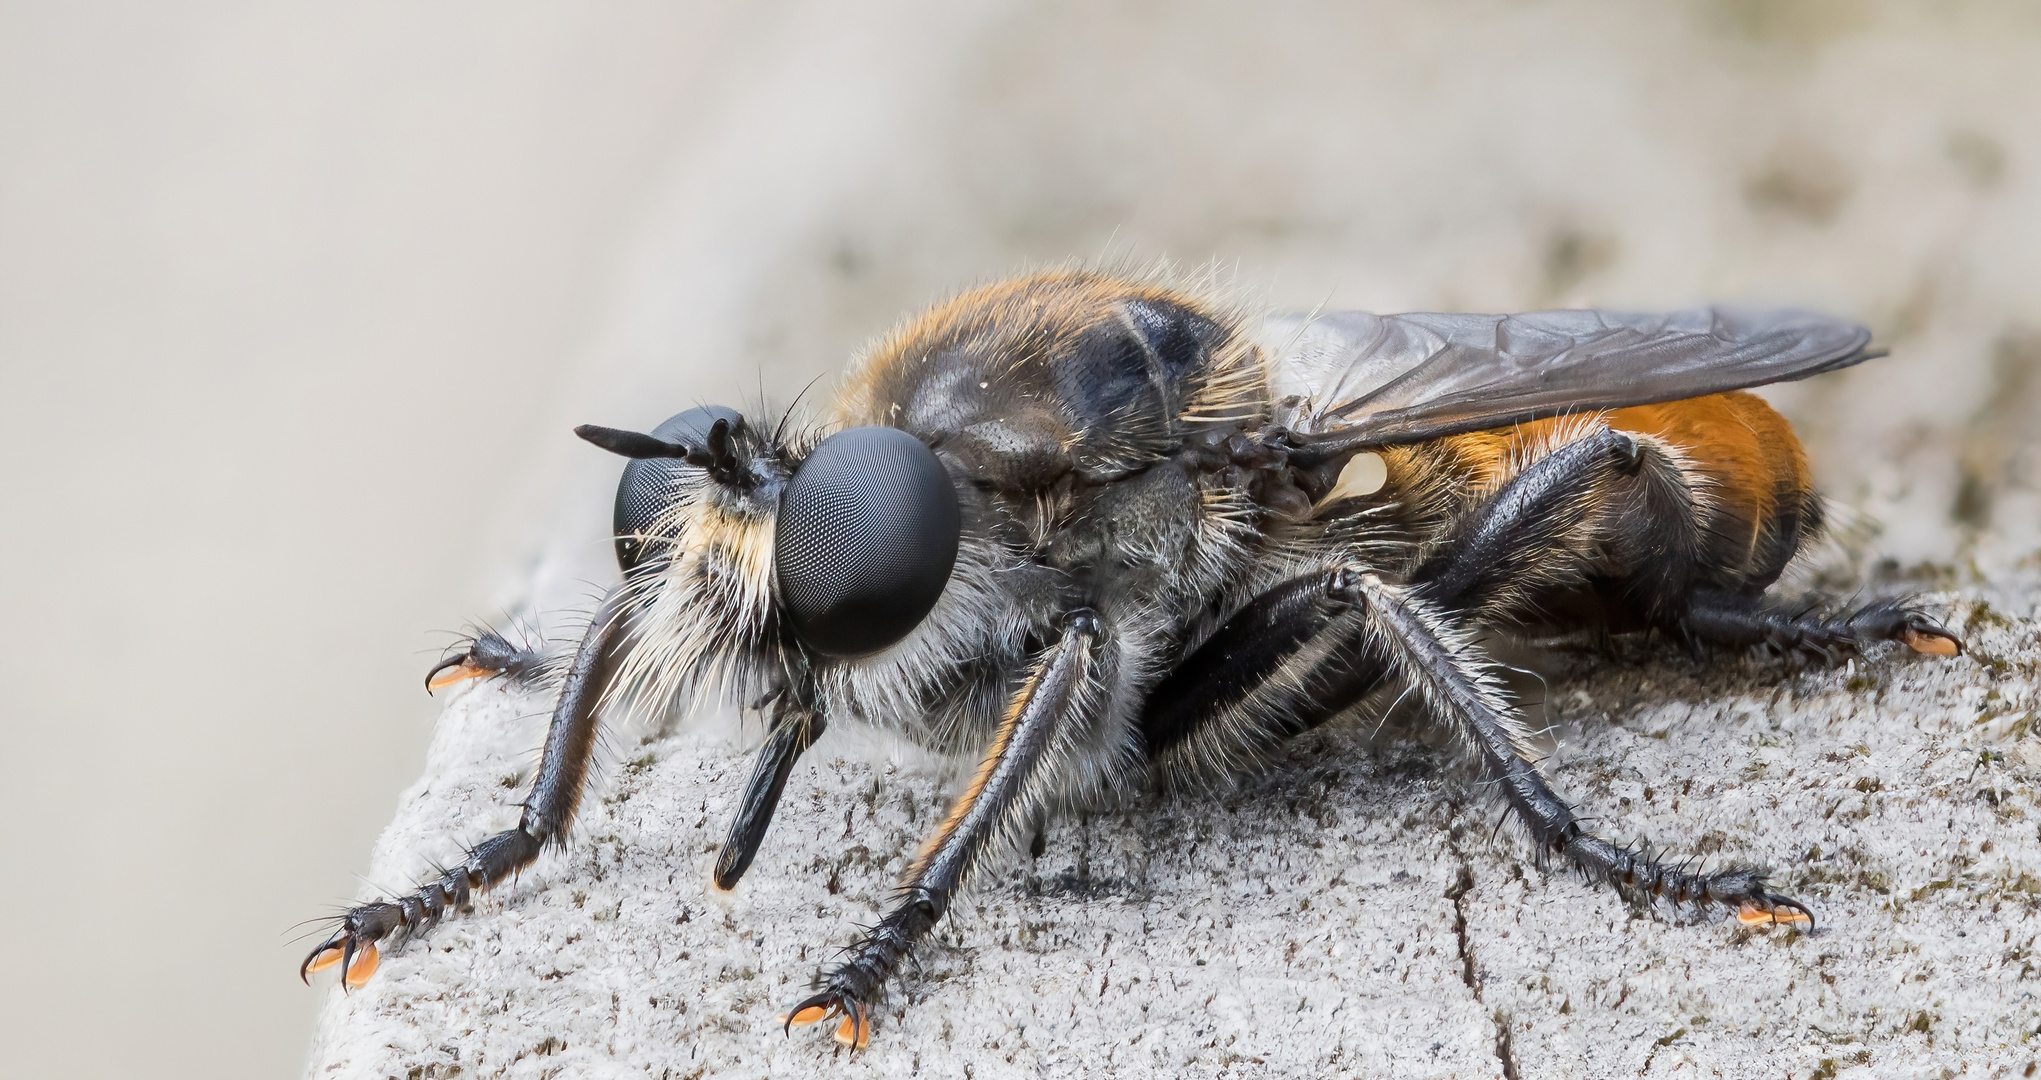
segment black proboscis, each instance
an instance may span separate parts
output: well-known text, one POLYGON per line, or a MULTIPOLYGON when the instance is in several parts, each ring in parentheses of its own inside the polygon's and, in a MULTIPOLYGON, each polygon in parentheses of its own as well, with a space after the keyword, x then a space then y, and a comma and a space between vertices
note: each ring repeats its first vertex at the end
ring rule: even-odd
POLYGON ((713 879, 717 889, 733 890, 751 864, 766 833, 794 765, 822 734, 826 724, 820 713, 782 698, 765 743, 761 748, 717 861, 713 879))

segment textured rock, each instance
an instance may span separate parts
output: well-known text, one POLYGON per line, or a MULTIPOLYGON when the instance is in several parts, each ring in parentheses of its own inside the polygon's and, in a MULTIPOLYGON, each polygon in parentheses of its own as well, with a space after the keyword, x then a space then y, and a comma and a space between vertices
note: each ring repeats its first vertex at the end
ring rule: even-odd
MULTIPOLYGON (((1282 1075, 1501 1076, 1547 1077, 1637 1075, 1997 1075, 2031 1061, 2041 863, 2035 802, 2041 742, 2029 737, 2041 649, 2031 591, 1936 594, 1971 640, 1971 656, 1940 662, 1896 651, 1836 669, 1797 671, 1753 657, 1704 665, 1679 656, 1554 654, 1546 703, 1557 740, 1549 775, 1614 837, 1646 837, 1676 852, 1763 862, 1820 916, 1816 933, 1744 928, 1720 914, 1641 913, 1571 875, 1541 871, 1454 761, 1403 715, 1379 732, 1346 729, 1307 736, 1278 768, 1228 797, 1160 799, 1054 828, 1042 856, 986 881, 963 902, 882 1013, 872 1046, 854 1060, 816 1029, 782 1037, 777 1019, 819 964, 875 917, 955 777, 921 756, 834 730, 798 769, 757 865, 733 897, 712 894, 707 873, 747 766, 740 730, 726 724, 615 740, 613 779, 585 814, 575 842, 421 941, 390 955, 365 990, 329 993, 311 1077, 824 1075, 849 1067, 882 1075, 1282 1075)), ((516 791, 541 735, 543 702, 483 685, 448 706, 427 769, 376 850, 372 880, 397 886, 515 816, 516 791)))

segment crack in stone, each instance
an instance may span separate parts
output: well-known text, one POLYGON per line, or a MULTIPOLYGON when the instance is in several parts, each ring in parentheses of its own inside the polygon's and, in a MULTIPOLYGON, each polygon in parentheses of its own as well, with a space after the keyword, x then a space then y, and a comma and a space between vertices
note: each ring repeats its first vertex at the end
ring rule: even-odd
POLYGON ((1505 1080, 1521 1080, 1513 1050, 1513 1038, 1508 1017, 1498 1008, 1492 1018, 1496 1028, 1495 1053, 1500 1062, 1505 1080))
MULTIPOLYGON (((1449 837, 1449 846, 1458 865, 1456 878, 1444 895, 1453 903, 1454 911, 1453 925, 1461 967, 1462 978, 1478 1003, 1485 1004, 1482 988, 1478 975, 1467 915, 1467 897, 1474 887, 1471 864, 1457 842, 1460 830, 1456 824, 1449 837)), ((1494 1052, 1506 1080, 1521 1080, 1514 1054, 1509 1016, 1499 1007, 1491 1012, 1491 1021, 1495 1029, 1494 1052)))
POLYGON ((1456 936, 1458 956, 1461 962, 1463 982, 1469 987, 1478 1002, 1482 1001, 1482 992, 1476 970, 1473 950, 1469 937, 1465 898, 1473 886, 1471 867, 1456 849, 1455 854, 1459 861, 1458 873, 1454 883, 1444 895, 1454 904, 1454 931, 1456 936))

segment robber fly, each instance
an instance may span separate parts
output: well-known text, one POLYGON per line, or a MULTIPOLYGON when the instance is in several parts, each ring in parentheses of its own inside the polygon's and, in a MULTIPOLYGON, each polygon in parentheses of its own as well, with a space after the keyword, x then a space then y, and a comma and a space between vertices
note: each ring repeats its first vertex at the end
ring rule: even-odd
MULTIPOLYGON (((1538 848, 1636 900, 1722 906, 1748 922, 1811 922, 1754 867, 1672 864, 1588 832, 1534 766, 1529 733, 1474 634, 1657 631, 1691 644, 1829 657, 1889 640, 1940 657, 1960 651, 1957 638, 1904 602, 1848 609, 1774 605, 1765 592, 1823 525, 1804 454, 1784 418, 1743 388, 1830 372, 1870 358, 1868 330, 1803 312, 1707 308, 1655 315, 1563 310, 1514 315, 1337 313, 1265 319, 1169 282, 1063 270, 970 290, 905 323, 857 360, 819 431, 791 434, 720 407, 691 408, 646 434, 584 425, 580 437, 627 458, 615 505, 615 549, 623 571, 565 668, 539 771, 517 827, 476 844, 462 863, 405 897, 354 906, 300 972, 338 965, 349 987, 372 975, 380 947, 417 935, 568 836, 603 711, 671 708, 705 691, 762 703, 769 729, 713 872, 714 888, 734 889, 753 859, 795 762, 834 724, 871 724, 978 766, 907 872, 895 905, 786 1014, 793 1025, 838 1018, 837 1039, 862 1046, 874 1001, 976 870, 1025 842, 1048 816, 1148 782, 1223 779, 1263 763, 1289 738, 1401 691, 1461 738, 1480 772, 1538 848)), ((537 659, 489 634, 435 669, 434 682, 536 669, 537 659)))

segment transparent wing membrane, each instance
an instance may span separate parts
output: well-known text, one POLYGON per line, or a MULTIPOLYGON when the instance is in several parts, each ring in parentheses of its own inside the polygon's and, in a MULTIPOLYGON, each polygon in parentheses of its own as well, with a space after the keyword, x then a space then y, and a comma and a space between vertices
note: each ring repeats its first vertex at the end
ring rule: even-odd
POLYGON ((1409 442, 1572 412, 1664 402, 1811 376, 1869 359, 1870 332, 1861 326, 1800 310, 1758 310, 1716 306, 1659 314, 1567 309, 1507 315, 1428 313, 1381 315, 1359 312, 1276 315, 1266 322, 1264 336, 1276 358, 1269 373, 1273 399, 1295 398, 1283 420, 1299 434, 1337 437, 1342 443, 1385 444, 1409 442))

